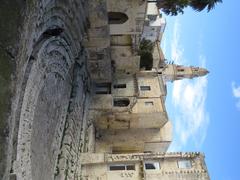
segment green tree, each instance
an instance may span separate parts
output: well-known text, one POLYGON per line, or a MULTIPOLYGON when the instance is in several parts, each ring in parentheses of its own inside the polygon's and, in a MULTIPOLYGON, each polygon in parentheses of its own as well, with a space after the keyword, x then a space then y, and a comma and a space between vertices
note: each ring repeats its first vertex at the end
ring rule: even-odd
POLYGON ((153 56, 152 54, 154 46, 154 43, 149 40, 143 39, 142 40, 140 43, 138 54, 140 55, 140 68, 144 68, 146 70, 151 70, 153 65, 153 56))
POLYGON ((197 11, 201 11, 205 9, 206 7, 208 12, 214 8, 217 3, 222 3, 222 0, 157 0, 157 4, 159 8, 160 9, 165 13, 168 15, 172 15, 175 16, 179 14, 179 13, 183 14, 184 13, 183 9, 189 6, 195 10, 197 11))

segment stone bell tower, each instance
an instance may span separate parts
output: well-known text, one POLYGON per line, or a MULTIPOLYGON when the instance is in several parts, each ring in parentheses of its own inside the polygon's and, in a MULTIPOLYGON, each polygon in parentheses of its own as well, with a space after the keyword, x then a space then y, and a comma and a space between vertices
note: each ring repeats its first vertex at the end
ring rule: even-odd
POLYGON ((184 79, 186 78, 191 79, 195 77, 198 77, 203 76, 209 73, 209 71, 204 68, 197 67, 191 66, 185 66, 173 64, 168 64, 164 67, 160 67, 159 71, 163 76, 166 81, 171 81, 184 79))

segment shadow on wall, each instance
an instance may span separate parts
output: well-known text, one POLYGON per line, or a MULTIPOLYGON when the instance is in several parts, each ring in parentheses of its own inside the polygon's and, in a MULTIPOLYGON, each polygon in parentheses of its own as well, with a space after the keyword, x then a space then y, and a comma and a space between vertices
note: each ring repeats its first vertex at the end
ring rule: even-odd
POLYGON ((7 164, 6 160, 7 156, 7 139, 9 136, 9 132, 8 119, 10 114, 11 100, 11 90, 10 88, 12 81, 11 77, 15 67, 13 58, 15 57, 16 52, 15 47, 18 45, 16 44, 18 37, 18 29, 22 21, 21 14, 22 10, 26 4, 26 2, 22 0, 12 0, 8 1, 1 1, 0 6, 0 65, 0 177, 3 177, 7 164))

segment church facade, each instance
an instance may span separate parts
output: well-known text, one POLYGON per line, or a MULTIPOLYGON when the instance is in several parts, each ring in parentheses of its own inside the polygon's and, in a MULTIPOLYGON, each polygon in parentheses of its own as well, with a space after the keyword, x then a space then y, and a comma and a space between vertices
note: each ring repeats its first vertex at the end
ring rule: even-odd
POLYGON ((210 180, 202 153, 168 152, 169 147, 174 138, 173 133, 173 125, 169 117, 165 104, 167 93, 167 83, 186 78, 193 78, 205 75, 209 72, 205 68, 190 67, 169 63, 165 58, 160 45, 166 25, 166 21, 162 16, 156 4, 159 0, 49 0, 34 0, 28 1, 10 0, 0 4, 0 12, 4 12, 0 18, 3 23, 3 29, 0 34, 0 82, 1 86, 0 95, 0 140, 1 144, 0 153, 0 176, 2 180, 149 180, 163 179, 168 180, 210 180))
POLYGON ((204 160, 204 155, 200 153, 167 153, 168 148, 173 138, 172 133, 173 125, 169 119, 165 105, 167 90, 167 83, 186 78, 190 79, 206 75, 208 72, 206 69, 192 66, 188 67, 180 65, 172 64, 167 62, 161 49, 160 44, 166 24, 166 20, 161 15, 155 3, 150 3, 140 0, 125 0, 121 1, 115 0, 105 0, 98 4, 93 1, 94 6, 93 11, 98 7, 102 7, 106 12, 97 12, 90 15, 91 30, 89 32, 89 40, 86 45, 90 61, 88 65, 92 81, 92 92, 90 104, 88 112, 88 118, 90 126, 89 132, 88 152, 81 154, 82 179, 121 180, 129 179, 134 180, 147 179, 145 180, 165 179, 208 180, 209 178, 206 166, 204 160), (152 57, 147 63, 141 55, 140 46, 143 41, 151 44, 151 51, 152 57))

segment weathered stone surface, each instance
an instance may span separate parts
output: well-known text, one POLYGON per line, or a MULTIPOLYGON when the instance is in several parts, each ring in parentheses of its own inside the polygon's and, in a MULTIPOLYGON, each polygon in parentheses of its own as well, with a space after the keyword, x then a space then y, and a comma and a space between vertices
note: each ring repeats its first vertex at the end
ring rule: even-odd
POLYGON ((143 179, 150 180, 209 180, 209 176, 207 170, 204 160, 204 155, 197 153, 188 153, 177 152, 173 153, 143 153, 121 154, 89 153, 82 154, 81 158, 83 166, 82 169, 82 179, 86 180, 89 179, 100 179, 104 180, 113 179, 122 180, 126 179, 137 180, 143 179), (120 170, 110 170, 110 167, 119 166, 117 167, 124 166, 133 166, 134 171, 130 169, 120 170), (184 161, 189 163, 189 167, 180 167, 179 163, 184 161), (156 164, 155 169, 146 168, 146 164, 152 164, 156 164))
POLYGON ((11 93, 10 89, 11 81, 12 68, 13 70, 12 64, 13 64, 10 59, 2 49, 0 49, 0 177, 2 177, 6 167, 5 166, 7 162, 6 163, 7 151, 7 139, 9 131, 8 122, 8 117, 10 113, 10 105, 11 93))
POLYGON ((14 57, 16 56, 18 43, 17 42, 19 36, 17 31, 20 29, 20 25, 22 21, 22 11, 24 8, 26 3, 21 0, 13 0, 9 1, 2 1, 0 4, 0 177, 3 177, 7 167, 8 162, 7 161, 7 143, 9 139, 10 125, 10 120, 11 102, 12 92, 14 84, 14 76, 15 64, 14 57))
MULTIPOLYGON (((157 154, 156 156, 141 154, 137 157, 133 154, 125 156, 121 153, 140 152, 166 152, 172 137, 171 133, 172 125, 168 120, 165 105, 166 88, 162 78, 157 77, 160 73, 156 71, 139 72, 139 56, 136 55, 145 17, 146 1, 140 0, 123 1, 115 0, 11 0, 1 3, 0 14, 0 120, 0 175, 2 180, 42 180, 115 179, 143 178, 150 179, 197 179, 199 172, 203 174, 202 179, 209 179, 206 170, 195 163, 196 169, 182 171, 177 166, 177 161, 172 165, 172 155, 169 156, 169 164, 164 165, 166 154, 157 154), (156 174, 144 173, 144 161, 157 159, 167 169, 156 174), (136 162, 136 172, 109 172, 109 164, 136 162), (128 16, 128 22, 117 24, 111 24, 111 12, 115 12, 119 15, 118 11, 128 16), (94 92, 90 94, 91 77, 93 80, 92 87, 94 92), (116 155, 105 155, 108 151, 116 155), (178 170, 170 171, 171 167, 178 170), (95 152, 103 154, 89 154, 95 152), (99 94, 94 97, 93 93, 99 94), (91 14, 87 16, 90 9, 91 14)), ((161 69, 161 74, 173 76, 172 71, 168 73, 161 69)), ((188 155, 179 157, 176 153, 176 158, 192 158, 188 155)), ((199 69, 190 68, 191 72, 199 69)), ((200 70, 202 75, 207 71, 200 70)))
POLYGON ((87 27, 87 1, 83 0, 79 1, 75 0, 68 1, 64 0, 42 0, 38 1, 34 0, 23 1, 19 0, 9 0, 11 1, 1 2, 0 13, 1 26, 0 39, 0 106, 0 143, 4 145, 0 149, 0 176, 4 179, 12 179, 12 178, 29 180, 58 179, 58 174, 62 174, 61 179, 72 179, 77 176, 78 160, 78 153, 82 146, 80 138, 84 138, 81 130, 87 125, 83 121, 87 107, 89 86, 89 76, 86 70, 86 60, 87 56, 82 43, 87 27), (7 146, 6 137, 8 137, 8 155, 7 152, 7 146), (61 163, 60 159, 71 163, 61 163), (11 76, 14 71, 15 76, 11 76), (12 96, 12 102, 9 100, 12 96), (17 43, 15 39, 19 39, 17 43), (14 87, 10 86, 14 83, 14 87), (9 118, 9 126, 7 121, 9 118), (66 170, 70 171, 66 174, 66 170))

